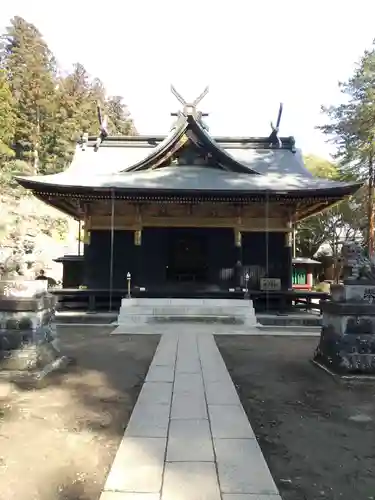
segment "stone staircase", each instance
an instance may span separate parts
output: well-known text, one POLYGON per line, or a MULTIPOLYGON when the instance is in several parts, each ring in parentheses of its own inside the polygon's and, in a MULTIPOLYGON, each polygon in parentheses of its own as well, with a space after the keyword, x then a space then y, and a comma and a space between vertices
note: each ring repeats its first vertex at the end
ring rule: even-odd
POLYGON ((147 298, 123 298, 117 322, 119 326, 126 327, 132 327, 149 325, 153 324, 182 323, 223 324, 242 325, 247 328, 258 327, 252 300, 228 299, 219 299, 147 298))

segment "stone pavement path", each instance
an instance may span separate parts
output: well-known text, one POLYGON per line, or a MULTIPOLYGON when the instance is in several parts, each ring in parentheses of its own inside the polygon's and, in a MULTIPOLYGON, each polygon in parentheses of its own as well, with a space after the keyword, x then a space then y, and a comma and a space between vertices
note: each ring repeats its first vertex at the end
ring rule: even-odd
POLYGON ((274 482, 212 334, 185 334, 181 335, 165 333, 162 337, 109 474, 100 500, 281 500, 274 482))

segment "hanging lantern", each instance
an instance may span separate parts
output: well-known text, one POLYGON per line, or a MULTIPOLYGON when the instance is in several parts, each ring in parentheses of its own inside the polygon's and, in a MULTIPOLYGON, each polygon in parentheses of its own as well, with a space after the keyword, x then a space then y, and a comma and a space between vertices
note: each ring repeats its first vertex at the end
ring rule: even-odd
POLYGON ((134 233, 134 244, 137 246, 141 246, 142 240, 142 231, 140 230, 136 230, 134 233))

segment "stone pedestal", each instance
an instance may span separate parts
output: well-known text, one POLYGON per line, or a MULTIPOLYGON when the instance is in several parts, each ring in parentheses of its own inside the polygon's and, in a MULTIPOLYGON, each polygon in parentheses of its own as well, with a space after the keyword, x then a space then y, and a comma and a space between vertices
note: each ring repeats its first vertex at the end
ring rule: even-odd
POLYGON ((61 356, 53 320, 54 320, 56 301, 55 297, 47 291, 46 281, 0 281, 0 376, 7 378, 18 373, 40 377, 47 371, 61 363, 67 362, 67 358, 61 356))
POLYGON ((257 322, 252 301, 248 300, 224 299, 163 299, 141 298, 123 298, 118 318, 118 325, 130 327, 139 326, 150 324, 175 322, 178 323, 186 322, 197 323, 216 323, 241 324, 246 328, 257 327, 257 322))
POLYGON ((375 374, 375 282, 370 282, 366 280, 348 280, 342 285, 335 285, 331 286, 332 301, 323 303, 322 308, 323 315, 320 341, 314 356, 315 361, 325 366, 335 373, 342 374, 375 374))

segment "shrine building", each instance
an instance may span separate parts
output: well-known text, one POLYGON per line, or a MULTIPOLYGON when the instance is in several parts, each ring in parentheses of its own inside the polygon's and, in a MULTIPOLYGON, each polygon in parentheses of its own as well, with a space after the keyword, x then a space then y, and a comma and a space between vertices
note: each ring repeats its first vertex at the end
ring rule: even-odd
POLYGON ((292 232, 295 224, 331 206, 356 192, 360 185, 316 178, 305 168, 303 158, 292 137, 278 137, 278 123, 268 137, 211 136, 203 120, 204 114, 197 111, 197 101, 191 105, 184 102, 168 135, 113 137, 102 129, 100 137, 83 137, 77 146, 71 165, 64 171, 53 175, 18 177, 18 182, 42 201, 81 221, 85 232, 84 253, 79 258, 81 287, 104 290, 127 289, 127 276, 131 278, 131 287, 150 294, 172 297, 183 289, 193 297, 205 290, 213 296, 217 293, 246 288, 250 291, 270 286, 282 290, 292 290, 292 232))

